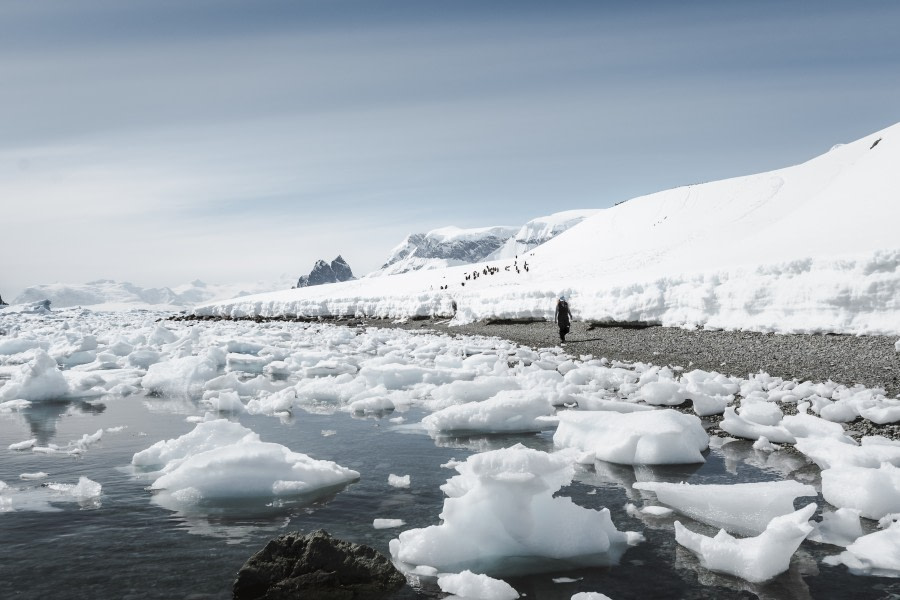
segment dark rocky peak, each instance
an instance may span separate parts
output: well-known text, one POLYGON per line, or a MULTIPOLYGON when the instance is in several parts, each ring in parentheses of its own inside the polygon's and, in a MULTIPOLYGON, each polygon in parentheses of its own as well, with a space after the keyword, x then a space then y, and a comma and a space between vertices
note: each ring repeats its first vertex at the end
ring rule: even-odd
POLYGON ((312 270, 309 274, 300 277, 296 287, 305 287, 346 281, 355 279, 348 263, 340 256, 340 255, 329 264, 323 260, 317 260, 312 270))

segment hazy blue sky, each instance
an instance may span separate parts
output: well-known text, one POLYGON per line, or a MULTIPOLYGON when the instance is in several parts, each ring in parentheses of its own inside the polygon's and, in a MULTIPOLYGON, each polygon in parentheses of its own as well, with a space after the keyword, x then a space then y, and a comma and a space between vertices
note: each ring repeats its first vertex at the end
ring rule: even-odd
POLYGON ((0 0, 0 293, 9 298, 31 284, 111 278, 147 285, 175 285, 198 277, 213 282, 260 280, 307 273, 315 259, 343 255, 359 275, 378 267, 407 233, 445 226, 518 225, 534 217, 572 208, 606 207, 624 199, 680 185, 753 173, 791 165, 900 121, 900 2, 626 2, 350 1, 0 0))

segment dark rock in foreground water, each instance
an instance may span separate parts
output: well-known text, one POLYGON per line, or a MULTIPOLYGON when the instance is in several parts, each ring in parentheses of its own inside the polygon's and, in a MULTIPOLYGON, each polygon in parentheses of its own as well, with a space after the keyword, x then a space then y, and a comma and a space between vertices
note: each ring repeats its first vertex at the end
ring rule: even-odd
POLYGON ((298 532, 280 536, 270 541, 263 549, 248 560, 240 570, 233 587, 233 597, 237 600, 278 600, 292 598, 351 599, 382 598, 406 584, 406 579, 393 565, 389 559, 372 548, 332 538, 324 529, 305 535, 298 532))

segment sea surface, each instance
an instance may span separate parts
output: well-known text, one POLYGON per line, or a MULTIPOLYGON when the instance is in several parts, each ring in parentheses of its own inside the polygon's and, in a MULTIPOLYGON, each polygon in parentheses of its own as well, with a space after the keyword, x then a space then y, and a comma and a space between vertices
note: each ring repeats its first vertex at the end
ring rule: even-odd
MULTIPOLYGON (((0 598, 43 599, 229 598, 235 574, 244 562, 270 539, 285 532, 324 529, 336 537, 369 545, 388 555, 388 542, 403 530, 438 524, 444 496, 439 487, 456 472, 444 465, 477 452, 519 444, 551 452, 552 433, 433 439, 416 425, 424 414, 417 409, 364 418, 341 412, 315 414, 300 412, 285 421, 269 416, 240 415, 239 420, 265 440, 360 471, 361 479, 323 498, 277 502, 254 502, 178 513, 160 505, 130 464, 133 454, 162 439, 175 438, 193 429, 189 417, 203 416, 206 410, 191 401, 134 395, 83 402, 40 403, 22 411, 0 415, 0 479, 34 501, 0 514, 0 598), (47 482, 75 484, 82 475, 103 485, 100 500, 80 503, 40 487, 40 482, 20 480, 20 473, 48 472, 47 482), (6 450, 9 444, 37 437, 39 445, 63 445, 104 428, 102 440, 79 457, 6 450), (375 518, 402 519, 407 524, 397 529, 374 529, 375 518), (411 486, 406 490, 388 485, 389 474, 411 476, 411 486), (404 416, 404 424, 390 421, 404 416)), ((845 567, 826 566, 820 559, 840 552, 841 548, 804 541, 788 571, 763 587, 705 571, 691 553, 675 544, 672 522, 678 518, 690 528, 711 534, 715 531, 684 517, 629 517, 626 504, 642 506, 647 497, 630 487, 637 480, 714 483, 778 480, 789 476, 808 483, 818 483, 818 471, 800 456, 782 452, 770 455, 752 450, 750 442, 734 441, 708 450, 706 464, 663 468, 634 468, 603 463, 578 468, 575 480, 558 492, 589 508, 609 507, 618 530, 641 531, 647 540, 625 552, 618 566, 599 568, 573 568, 547 564, 549 571, 505 578, 526 599, 567 599, 581 591, 601 592, 613 598, 900 598, 900 580, 850 575, 845 567)), ((443 597, 434 581, 419 580, 396 597, 443 597)))

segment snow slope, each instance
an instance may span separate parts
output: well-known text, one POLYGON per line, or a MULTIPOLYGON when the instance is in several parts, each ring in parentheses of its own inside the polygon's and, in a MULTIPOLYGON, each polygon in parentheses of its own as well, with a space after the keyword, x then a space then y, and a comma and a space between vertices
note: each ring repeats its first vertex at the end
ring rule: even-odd
POLYGON ((785 332, 835 332, 857 334, 900 334, 900 240, 897 235, 900 211, 900 124, 841 146, 802 164, 766 173, 677 188, 629 200, 598 213, 519 258, 349 282, 312 289, 284 291, 207 304, 194 309, 199 314, 232 315, 364 315, 398 318, 415 315, 452 314, 455 301, 457 324, 485 318, 552 318, 556 296, 568 295, 576 319, 607 321, 647 321, 670 325, 785 332), (493 274, 483 274, 487 265, 499 269, 493 274))

